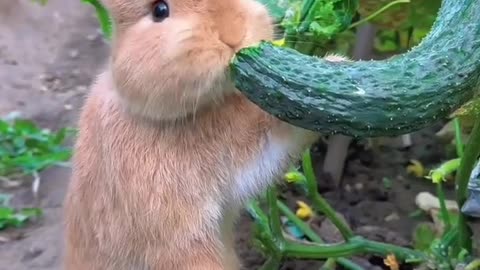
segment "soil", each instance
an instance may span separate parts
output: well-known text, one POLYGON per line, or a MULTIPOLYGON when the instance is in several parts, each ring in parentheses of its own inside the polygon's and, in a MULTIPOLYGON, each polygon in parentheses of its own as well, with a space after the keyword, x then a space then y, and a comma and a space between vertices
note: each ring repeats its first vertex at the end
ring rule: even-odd
MULTIPOLYGON (((0 1, 0 104, 0 116, 19 111, 24 117, 34 119, 43 127, 54 129, 65 126, 75 126, 79 110, 89 85, 106 60, 109 45, 102 39, 93 10, 79 1, 50 0, 45 8, 30 0, 0 1)), ((408 175, 405 169, 411 159, 419 160, 429 168, 447 158, 447 147, 433 135, 442 125, 413 134, 413 146, 405 149, 392 146, 384 146, 376 149, 366 148, 363 142, 355 142, 350 148, 344 178, 340 189, 333 189, 328 180, 321 172, 322 157, 325 152, 325 144, 319 143, 313 150, 320 190, 333 206, 358 233, 372 239, 403 245, 411 245, 412 232, 419 219, 412 218, 411 214, 416 211, 415 198, 419 192, 427 191, 434 192, 432 185, 427 181, 408 175), (384 183, 391 183, 390 187, 384 183)), ((62 246, 62 201, 69 178, 70 168, 54 167, 41 173, 40 204, 44 211, 43 218, 28 224, 27 228, 3 231, 0 235, 0 270, 61 270, 62 246)), ((246 269, 257 269, 265 260, 250 244, 252 224, 250 217, 244 213, 239 221, 237 233, 238 252, 246 269)), ((0 193, 14 194, 13 204, 17 207, 30 206, 34 203, 29 181, 23 185, 15 188, 1 189, 0 193)), ((298 190, 285 184, 282 188, 282 196, 290 207, 295 208, 296 200, 306 200, 298 190)), ((331 242, 340 240, 336 231, 320 218, 315 221, 320 224, 317 229, 324 239, 331 242)), ((318 263, 310 262, 291 261, 283 264, 281 269, 318 269, 318 263)), ((376 265, 381 265, 379 258, 365 257, 356 259, 368 269, 375 269, 376 265)), ((451 187, 448 196, 452 196, 451 187)))

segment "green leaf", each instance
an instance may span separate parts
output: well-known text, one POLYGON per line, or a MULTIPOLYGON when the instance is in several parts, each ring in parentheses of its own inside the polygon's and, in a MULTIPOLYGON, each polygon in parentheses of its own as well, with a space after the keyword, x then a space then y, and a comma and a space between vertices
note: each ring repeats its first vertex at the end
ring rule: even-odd
POLYGON ((10 130, 10 126, 7 122, 0 119, 0 134, 7 134, 10 130))
POLYGON ((329 40, 339 33, 347 29, 351 23, 358 7, 358 0, 316 0, 310 9, 307 15, 299 27, 299 32, 303 32, 307 31, 313 34, 316 40, 329 40))
POLYGON ((95 9, 102 31, 104 35, 107 39, 110 39, 112 34, 112 27, 113 27, 110 16, 107 9, 97 0, 81 0, 85 3, 92 5, 95 9))
POLYGON ((51 143, 55 145, 57 145, 62 144, 67 136, 67 135, 69 131, 67 128, 61 128, 57 133, 52 139, 51 143))
POLYGON ((429 249, 432 243, 436 238, 435 229, 434 231, 433 225, 432 225, 428 223, 421 223, 415 228, 413 238, 414 246, 416 250, 425 251, 429 249))
POLYGON ((3 220, 7 220, 11 218, 14 212, 12 208, 8 207, 0 207, 0 220, 5 219, 3 220))
POLYGON ((4 229, 8 227, 16 227, 16 228, 26 225, 24 224, 32 218, 41 216, 43 213, 41 209, 37 208, 25 208, 17 212, 13 211, 15 210, 7 205, 0 208, 0 229, 4 229))
POLYGON ((459 117, 479 117, 480 115, 480 96, 477 96, 465 104, 460 108, 455 111, 451 116, 452 118, 459 117))
POLYGON ((41 209, 35 208, 27 208, 20 210, 18 213, 14 214, 12 218, 9 223, 13 226, 18 228, 19 227, 23 226, 28 221, 32 218, 38 217, 42 215, 42 213, 41 209))
POLYGON ((42 6, 47 4, 48 0, 32 0, 32 2, 37 3, 41 5, 42 5, 42 6))
POLYGON ((20 211, 21 214, 26 216, 29 217, 37 217, 43 215, 43 211, 39 208, 25 208, 20 211))
POLYGON ((437 17, 437 14, 440 8, 441 4, 441 0, 427 0, 429 1, 421 0, 411 0, 410 9, 410 16, 407 25, 404 27, 409 27, 410 26, 416 28, 430 29, 437 17))
POLYGON ((39 128, 33 122, 29 120, 20 119, 16 119, 18 120, 15 120, 13 126, 14 130, 18 132, 18 134, 24 135, 29 134, 33 134, 41 132, 39 128))

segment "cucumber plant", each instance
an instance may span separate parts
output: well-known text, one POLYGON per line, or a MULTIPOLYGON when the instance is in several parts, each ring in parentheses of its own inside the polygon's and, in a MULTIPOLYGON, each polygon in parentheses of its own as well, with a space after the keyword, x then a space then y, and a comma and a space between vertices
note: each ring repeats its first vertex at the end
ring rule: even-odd
POLYGON ((480 25, 477 20, 480 16, 480 0, 444 0, 437 20, 428 36, 417 46, 404 54, 380 61, 365 61, 334 63, 304 54, 294 49, 279 47, 267 42, 263 42, 257 46, 241 50, 231 64, 233 77, 237 88, 261 108, 282 120, 300 127, 326 133, 334 134, 338 133, 355 137, 395 136, 415 131, 431 125, 436 121, 447 117, 455 110, 474 97, 480 80, 480 25))
MULTIPOLYGON (((474 259, 472 248, 472 233, 467 223, 468 217, 465 215, 478 215, 478 178, 473 174, 470 185, 468 185, 471 170, 480 153, 480 124, 475 120, 477 124, 473 127, 470 138, 465 148, 460 138, 456 140, 459 154, 458 162, 447 162, 446 166, 442 165, 439 169, 448 167, 452 164, 456 164, 455 169, 447 168, 451 172, 458 169, 457 178, 457 203, 463 207, 464 213, 459 215, 456 219, 450 222, 450 216, 445 211, 445 207, 442 207, 442 218, 446 228, 441 237, 430 242, 419 254, 417 250, 397 250, 393 247, 376 245, 380 243, 368 243, 361 240, 359 246, 351 247, 349 255, 339 245, 320 245, 318 235, 312 234, 311 229, 290 213, 280 203, 275 201, 271 193, 275 193, 275 189, 271 189, 267 194, 267 216, 256 203, 249 204, 249 209, 259 228, 257 238, 261 240, 260 246, 270 258, 265 265, 265 269, 273 269, 278 268, 279 260, 274 258, 297 258, 311 259, 311 251, 300 246, 291 247, 291 241, 278 234, 278 222, 271 221, 278 218, 279 212, 287 216, 301 228, 316 248, 315 258, 320 259, 329 258, 325 264, 325 269, 332 265, 332 261, 337 262, 345 269, 360 269, 358 265, 354 265, 344 257, 360 253, 374 253, 386 256, 388 252, 393 253, 395 258, 408 262, 414 261, 426 268, 433 269, 475 269, 478 265, 478 260, 474 259), (273 247, 271 243, 280 243, 273 247), (299 253, 294 254, 292 249, 299 253), (372 248, 372 245, 379 249, 372 248)), ((422 40, 421 44, 405 55, 399 56, 383 61, 376 62, 386 64, 407 59, 408 54, 417 56, 434 57, 437 50, 425 54, 419 53, 427 44, 434 45, 436 50, 442 46, 434 37, 441 37, 453 32, 461 27, 462 23, 456 24, 450 20, 459 19, 467 19, 463 23, 468 25, 472 31, 467 39, 473 43, 463 44, 457 48, 463 49, 465 46, 473 50, 468 52, 471 62, 465 64, 470 66, 468 75, 461 72, 461 77, 466 75, 468 82, 459 82, 454 80, 450 82, 450 89, 445 88, 450 93, 443 98, 454 98, 430 105, 436 106, 442 114, 437 114, 420 126, 403 129, 402 126, 391 129, 387 128, 373 118, 366 117, 358 130, 353 125, 361 122, 351 123, 352 127, 344 126, 321 131, 327 131, 361 137, 399 135, 426 127, 438 120, 447 118, 451 116, 473 116, 477 120, 478 108, 478 100, 473 98, 476 94, 479 76, 477 72, 480 58, 478 52, 480 39, 480 25, 476 20, 480 14, 480 1, 465 1, 461 3, 453 1, 443 1, 439 16, 429 36, 422 40), (467 95, 456 102, 454 100, 463 94, 467 95), (454 10, 459 13, 453 15, 448 10, 454 10), (447 16, 449 20, 444 20, 443 16, 447 16), (457 108, 461 109, 451 115, 457 108), (451 100, 457 104, 450 104, 451 100), (467 85, 462 88, 462 83, 467 85), (446 27, 442 30, 438 27, 446 27), (369 129, 368 123, 372 124, 369 129)), ((308 90, 315 91, 310 85, 302 84, 307 80, 331 80, 337 82, 331 93, 336 96, 330 102, 350 102, 350 98, 342 99, 342 78, 339 74, 345 75, 350 79, 359 74, 357 69, 349 75, 342 67, 353 68, 360 67, 359 62, 341 64, 327 63, 332 70, 331 76, 320 77, 320 73, 325 71, 318 65, 314 69, 303 72, 298 69, 300 65, 304 66, 296 56, 304 57, 310 61, 327 62, 306 55, 312 55, 311 51, 303 52, 296 47, 292 49, 273 47, 284 52, 282 62, 278 62, 279 58, 271 51, 257 54, 256 48, 245 50, 253 53, 247 57, 259 57, 252 61, 264 62, 265 66, 261 69, 255 69, 255 64, 248 67, 248 72, 259 72, 263 78, 257 87, 257 97, 251 97, 252 100, 261 96, 266 99, 285 99, 295 100, 298 92, 305 94, 304 99, 300 102, 303 110, 314 103, 316 98, 330 90, 323 92, 317 96, 307 94, 308 90), (290 81, 287 74, 280 71, 283 67, 302 75, 308 74, 314 76, 308 77, 297 76, 296 80, 290 81), (276 91, 271 92, 263 87, 263 83, 269 83, 272 78, 275 84, 276 91), (288 58, 290 52, 296 57, 288 58), (277 60, 274 64, 268 61, 273 59, 277 60), (314 75, 308 72, 320 72, 314 75), (279 76, 269 76, 274 73, 279 76), (285 96, 281 96, 284 90, 285 96), (283 87, 290 89, 281 89, 283 87)), ((324 214, 334 223, 345 238, 345 243, 358 243, 358 238, 351 234, 351 230, 336 217, 329 206, 316 191, 316 185, 309 161, 309 152, 304 156, 303 167, 305 175, 297 176, 297 180, 304 188, 315 209, 324 214)), ((275 101, 269 105, 269 100, 261 100, 257 104, 274 115, 287 112, 286 118, 290 117, 294 119, 282 119, 282 115, 276 115, 281 119, 291 123, 302 120, 295 114, 298 107, 285 107, 283 112, 273 111, 275 101)), ((401 87, 393 90, 399 90, 406 94, 411 93, 419 103, 423 101, 419 100, 425 92, 424 88, 407 88, 408 82, 401 87), (424 90, 415 93, 415 90, 424 90)), ((390 105, 389 92, 380 91, 377 101, 383 104, 390 105)), ((437 182, 441 206, 445 204, 441 182, 437 182)), ((295 125, 317 130, 317 122, 312 122, 310 127, 297 123, 295 125)), ((232 65, 234 74, 243 68, 237 68, 235 60, 232 65)), ((321 123, 331 127, 338 119, 321 123)), ((357 113, 357 107, 347 108, 353 115, 357 113)), ((441 74, 441 64, 438 70, 432 71, 432 75, 441 74)), ((237 79, 237 86, 241 89, 243 81, 237 79)), ((372 61, 360 62, 365 65, 376 63, 372 61)), ((323 111, 326 107, 318 106, 315 110, 323 111)), ((434 170, 433 175, 439 176, 440 170, 434 170)), ((452 60, 452 55, 445 55, 445 59, 452 60)), ((381 85, 376 84, 371 93, 376 93, 376 87, 381 85)), ((403 115, 401 108, 397 113, 403 117, 408 115, 403 115)), ((408 68, 408 61, 403 62, 404 68, 408 68)), ((447 47, 447 51, 451 52, 456 50, 447 47)), ((418 118, 421 119, 426 115, 418 114, 418 118)), ((313 116, 308 110, 307 118, 313 116)), ((433 82, 427 79, 418 83, 427 82, 433 82)), ((379 71, 378 69, 371 69, 372 73, 379 71)), ((377 109, 375 105, 367 109, 377 109)), ((420 65, 427 62, 415 62, 420 65)), ((246 56, 240 53, 239 58, 246 56)), ((417 24, 425 23, 417 20, 417 24)), ((269 44, 264 42, 261 47, 269 44)), ((243 90, 248 96, 248 90, 243 90)), ((358 120, 356 114, 353 119, 358 120)), ((405 99, 406 103, 412 100, 405 99)), ((324 112, 327 117, 329 112, 324 112)), ((412 73, 419 70, 411 70, 412 73)), ((433 65, 429 67, 438 68, 433 65)), ((443 77, 449 79, 453 77, 443 77)), ((367 98, 371 98, 370 94, 367 98)))

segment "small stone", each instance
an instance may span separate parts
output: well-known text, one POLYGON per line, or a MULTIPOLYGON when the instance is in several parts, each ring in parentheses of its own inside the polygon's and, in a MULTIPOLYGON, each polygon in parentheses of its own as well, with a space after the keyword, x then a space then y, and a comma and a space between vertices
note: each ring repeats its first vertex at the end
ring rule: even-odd
POLYGON ((385 242, 400 246, 407 246, 411 243, 406 239, 398 232, 381 227, 377 226, 365 225, 355 229, 355 233, 368 239, 381 242, 385 242))
POLYGON ((79 54, 79 51, 77 49, 73 49, 71 50, 70 50, 69 54, 70 58, 74 59, 78 58, 79 54))
POLYGON ((80 85, 76 87, 76 91, 81 92, 86 92, 88 89, 88 87, 83 85, 80 85))
POLYGON ((397 215, 399 214, 395 212, 391 214, 387 216, 386 216, 384 220, 387 222, 395 221, 400 219, 399 215, 397 215))
POLYGON ((359 191, 362 190, 363 190, 364 186, 363 183, 359 182, 355 184, 355 189, 359 191))
POLYGON ((43 81, 47 82, 51 82, 55 80, 55 76, 51 74, 43 73, 45 74, 40 74, 39 77, 40 80, 43 81))
POLYGON ((72 71, 72 75, 77 76, 81 74, 81 73, 80 69, 75 69, 72 71))
POLYGON ((12 241, 12 239, 8 237, 0 235, 0 243, 7 243, 11 241, 12 241))
POLYGON ((44 250, 38 247, 31 247, 26 253, 25 251, 24 257, 23 255, 22 261, 29 261, 34 259, 42 254, 44 250))
POLYGON ((93 41, 97 38, 98 34, 89 34, 89 36, 88 34, 86 38, 90 41, 93 41))
POLYGON ((4 60, 4 62, 6 65, 10 65, 14 66, 18 65, 18 62, 16 60, 10 59, 6 59, 8 60, 4 60))
POLYGON ((72 110, 73 108, 74 107, 70 104, 65 104, 64 106, 65 110, 72 110))
MULTIPOLYGON (((338 230, 336 226, 328 219, 325 219, 321 224, 320 228, 318 230, 319 235, 323 238, 326 243, 334 243, 341 242, 343 238, 341 234, 338 230)), ((348 224, 344 216, 341 214, 337 212, 337 216, 345 223, 348 224)))

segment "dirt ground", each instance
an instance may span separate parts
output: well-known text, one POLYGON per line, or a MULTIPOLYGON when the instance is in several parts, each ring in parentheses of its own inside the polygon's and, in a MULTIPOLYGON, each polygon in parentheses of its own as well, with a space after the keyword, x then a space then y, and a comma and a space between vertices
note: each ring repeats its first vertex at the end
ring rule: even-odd
MULTIPOLYGON (((50 0, 46 8, 27 0, 0 1, 0 93, 0 117, 16 110, 25 116, 34 119, 44 127, 53 129, 65 126, 74 126, 81 105, 89 84, 106 59, 108 46, 102 39, 93 11, 90 7, 82 4, 80 0, 74 1, 50 0)), ((320 174, 320 166, 325 148, 321 143, 314 150, 321 191, 357 232, 373 239, 404 245, 410 245, 412 231, 418 220, 409 216, 417 209, 414 202, 416 195, 422 191, 434 191, 427 182, 407 175, 405 167, 410 159, 417 159, 428 165, 436 164, 446 157, 446 149, 431 136, 440 126, 414 134, 413 141, 414 147, 402 150, 391 147, 382 148, 376 151, 366 150, 359 144, 352 145, 341 190, 333 191, 325 184, 327 179, 320 174), (384 178, 390 178, 392 185, 389 189, 384 183, 384 178)), ((61 270, 62 243, 61 232, 62 224, 61 207, 70 172, 68 168, 56 168, 44 171, 40 188, 41 206, 45 212, 43 218, 21 230, 10 230, 0 234, 0 270, 61 270)), ((238 225, 238 251, 247 269, 256 269, 264 259, 251 247, 250 238, 251 223, 249 217, 244 214, 238 225)), ((1 191, 15 194, 13 203, 17 206, 30 206, 34 201, 27 183, 24 187, 1 191)), ((303 199, 298 191, 290 187, 285 187, 282 193, 289 206, 294 207, 297 199, 303 199)), ((323 223, 317 229, 325 239, 331 241, 338 240, 337 233, 323 223)), ((310 262, 290 262, 283 265, 281 269, 312 269, 315 264, 310 262)), ((375 269, 378 259, 358 259, 368 269, 375 269)))

